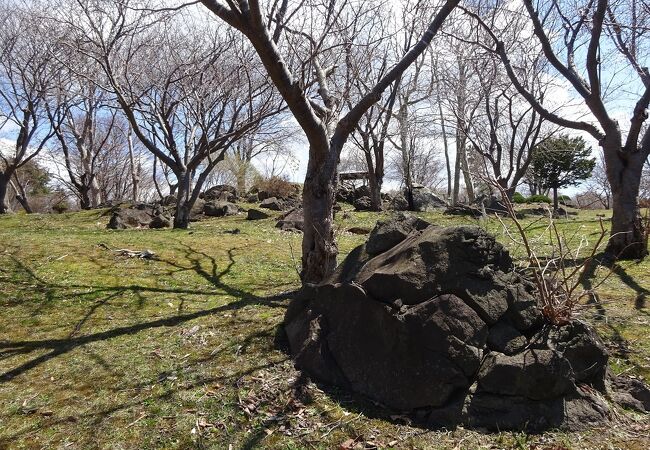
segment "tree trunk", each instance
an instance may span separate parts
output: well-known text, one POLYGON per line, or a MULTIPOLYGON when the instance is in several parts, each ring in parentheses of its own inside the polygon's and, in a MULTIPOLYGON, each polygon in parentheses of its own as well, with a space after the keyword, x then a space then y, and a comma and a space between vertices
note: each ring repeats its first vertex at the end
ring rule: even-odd
POLYGON ((438 95, 438 100, 439 112, 441 124, 442 135, 447 177, 447 201, 450 201, 452 194, 452 178, 450 161, 448 140, 444 117, 442 107, 439 96, 438 95))
POLYGON ((137 202, 139 197, 140 173, 140 165, 138 161, 137 166, 135 162, 134 148, 132 136, 133 132, 132 128, 129 126, 127 134, 127 142, 129 154, 130 169, 131 173, 132 187, 132 198, 133 202, 137 202))
POLYGON ((189 227, 191 206, 188 202, 190 196, 191 184, 190 176, 189 172, 183 172, 178 176, 177 187, 177 201, 175 211, 175 215, 173 224, 173 228, 178 229, 186 229, 189 227))
POLYGON ((468 203, 474 202, 475 198, 474 187, 471 173, 469 167, 467 156, 466 138, 464 134, 460 136, 460 143, 459 152, 461 165, 461 169, 463 173, 463 177, 465 182, 468 203))
POLYGON ((556 186, 554 186, 552 187, 553 195, 553 211, 556 212, 558 211, 558 197, 557 192, 558 190, 556 186))
POLYGON ((370 192, 371 208, 372 211, 382 211, 381 193, 382 177, 381 173, 383 169, 380 170, 380 166, 381 162, 377 159, 377 162, 373 161, 372 153, 371 151, 369 142, 364 142, 365 147, 364 152, 368 174, 369 188, 370 192))
POLYGON ((7 201, 8 186, 10 177, 5 174, 0 172, 0 214, 5 214, 11 212, 10 208, 7 201))
POLYGON ((79 192, 80 196, 79 198, 80 202, 80 208, 83 210, 88 210, 92 208, 92 204, 90 194, 90 190, 89 186, 83 185, 82 185, 79 192))
POLYGON ((27 214, 32 214, 33 211, 29 202, 27 193, 24 187, 14 173, 14 177, 15 183, 10 180, 9 184, 15 193, 15 197, 27 214))
POLYGON ((373 169, 368 172, 369 188, 370 192, 371 210, 374 211, 382 211, 381 190, 381 185, 373 169))
POLYGON ((640 259, 648 255, 648 237, 642 220, 638 203, 639 189, 644 160, 642 152, 629 153, 621 151, 619 146, 612 148, 615 144, 605 142, 603 145, 606 162, 607 175, 611 186, 612 213, 610 238, 607 247, 606 252, 617 259, 640 259))
MULTIPOLYGON (((451 204, 454 206, 458 204, 459 200, 460 188, 460 184, 461 160, 458 153, 458 147, 457 149, 455 161, 454 168, 453 193, 452 194, 451 204)), ((458 145, 458 142, 455 143, 458 145)))
MULTIPOLYGON (((333 207, 335 198, 337 179, 337 165, 338 161, 337 152, 330 149, 327 156, 328 160, 323 162, 310 158, 304 184, 303 193, 304 232, 302 244, 302 267, 301 278, 304 283, 319 283, 332 273, 335 269, 338 250, 334 237, 333 228, 333 207)), ((310 152, 310 154, 323 154, 324 152, 310 152)))
POLYGON ((22 195, 23 194, 16 194, 16 199, 20 204, 28 215, 33 213, 33 211, 30 205, 27 197, 22 195))

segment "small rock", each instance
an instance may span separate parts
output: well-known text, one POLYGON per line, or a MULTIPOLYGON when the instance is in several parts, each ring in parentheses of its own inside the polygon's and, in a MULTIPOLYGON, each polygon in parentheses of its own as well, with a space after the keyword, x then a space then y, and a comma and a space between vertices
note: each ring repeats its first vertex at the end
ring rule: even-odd
POLYGON ((153 217, 149 225, 150 228, 155 229, 167 228, 172 226, 172 222, 171 218, 161 215, 155 215, 157 216, 153 217))
POLYGON ((247 220, 260 220, 265 219, 270 217, 270 215, 264 212, 257 209, 249 209, 247 213, 247 220))
POLYGON ((361 227, 351 227, 353 228, 349 228, 347 231, 353 234, 362 235, 369 234, 371 230, 367 228, 361 227))
POLYGON ((262 208, 268 209, 276 211, 282 211, 284 208, 284 203, 280 200, 279 200, 275 197, 271 197, 266 199, 265 199, 261 202, 259 206, 262 208))
POLYGON ((356 211, 369 211, 372 209, 372 205, 370 197, 364 196, 359 198, 358 198, 354 201, 353 205, 356 211))

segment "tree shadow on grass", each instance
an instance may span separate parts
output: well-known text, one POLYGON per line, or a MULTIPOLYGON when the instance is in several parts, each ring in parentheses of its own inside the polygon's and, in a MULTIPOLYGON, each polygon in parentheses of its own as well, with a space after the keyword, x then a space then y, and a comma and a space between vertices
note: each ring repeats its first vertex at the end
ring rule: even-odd
POLYGON ((589 298, 587 305, 593 307, 596 313, 594 319, 611 333, 609 348, 613 351, 613 354, 624 359, 630 364, 638 369, 642 368, 629 359, 632 352, 628 340, 623 337, 619 328, 614 321, 609 318, 605 306, 601 301, 599 295, 594 290, 599 286, 594 286, 593 281, 595 278, 598 267, 606 267, 626 285, 630 288, 635 291, 636 295, 634 306, 641 314, 645 313, 645 300, 650 291, 642 286, 620 265, 604 254, 600 254, 586 263, 585 268, 580 278, 580 282, 583 289, 590 292, 589 298))
POLYGON ((259 296, 239 288, 228 285, 223 280, 235 264, 234 249, 228 250, 228 265, 219 271, 216 259, 206 253, 197 251, 185 245, 185 258, 189 266, 175 260, 156 259, 157 262, 166 264, 176 271, 192 271, 207 281, 213 289, 161 288, 136 285, 118 286, 107 286, 62 285, 49 282, 41 278, 23 262, 12 256, 15 267, 30 282, 26 286, 35 286, 44 293, 47 301, 63 297, 79 297, 78 289, 88 290, 83 294, 96 299, 94 303, 75 325, 68 337, 61 339, 49 339, 25 341, 0 341, 0 360, 23 354, 46 352, 0 374, 0 383, 6 382, 52 359, 65 354, 84 345, 161 327, 172 327, 198 318, 228 311, 235 311, 251 305, 262 305, 270 307, 286 307, 286 301, 294 296, 295 291, 286 292, 269 296, 259 296), (103 306, 107 304, 113 299, 127 293, 132 293, 139 297, 144 293, 158 293, 182 295, 228 295, 238 300, 215 307, 186 313, 182 312, 184 301, 175 315, 142 322, 105 331, 78 336, 86 322, 103 306), (204 268, 201 260, 208 260, 210 268, 204 268))

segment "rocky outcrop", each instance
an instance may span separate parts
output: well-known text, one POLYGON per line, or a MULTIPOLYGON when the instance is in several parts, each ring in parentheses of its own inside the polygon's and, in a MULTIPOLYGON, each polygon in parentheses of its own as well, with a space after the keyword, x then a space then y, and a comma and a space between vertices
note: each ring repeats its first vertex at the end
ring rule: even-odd
POLYGON ((366 196, 362 196, 354 200, 353 205, 356 211, 368 211, 372 210, 372 203, 370 197, 366 196))
POLYGON ((276 223, 276 227, 284 231, 302 232, 304 225, 304 214, 302 208, 294 208, 280 217, 279 221, 276 223))
POLYGON ((260 210, 251 208, 247 212, 247 220, 260 220, 265 219, 270 217, 270 214, 260 210))
POLYGON ((597 335, 584 323, 575 321, 563 327, 552 326, 546 322, 537 304, 534 285, 515 272, 509 253, 492 237, 476 227, 437 228, 419 219, 403 215, 394 221, 378 223, 365 244, 354 249, 332 276, 319 285, 307 285, 290 305, 285 316, 285 329, 296 366, 315 378, 356 391, 399 411, 418 411, 418 416, 426 415, 429 425, 450 427, 461 425, 500 429, 540 430, 551 427, 573 429, 607 421, 607 405, 580 387, 584 383, 602 391, 608 355, 597 335))
POLYGON ((171 226, 171 215, 166 209, 159 205, 152 205, 141 203, 136 205, 126 204, 121 204, 113 208, 110 212, 111 216, 107 228, 112 229, 149 228, 162 228, 171 226))
POLYGON ((416 211, 423 211, 432 210, 438 208, 446 207, 447 203, 428 188, 421 185, 414 185, 412 190, 413 200, 413 206, 416 211))
POLYGON ((217 201, 215 202, 209 202, 204 204, 203 211, 204 215, 210 217, 221 217, 235 215, 239 213, 239 208, 234 204, 229 202, 223 201, 217 201))
POLYGON ((350 204, 354 204, 357 200, 363 197, 370 198, 371 195, 370 188, 366 185, 357 186, 344 183, 340 183, 337 188, 336 199, 337 202, 345 202, 350 204))
POLYGON ((272 197, 265 199, 260 203, 259 207, 275 211, 282 211, 284 208, 284 201, 281 200, 275 197, 272 197))
POLYGON ((213 202, 217 201, 235 203, 238 199, 238 193, 236 188, 232 186, 228 185, 217 185, 208 189, 204 192, 199 195, 199 198, 208 202, 213 202))

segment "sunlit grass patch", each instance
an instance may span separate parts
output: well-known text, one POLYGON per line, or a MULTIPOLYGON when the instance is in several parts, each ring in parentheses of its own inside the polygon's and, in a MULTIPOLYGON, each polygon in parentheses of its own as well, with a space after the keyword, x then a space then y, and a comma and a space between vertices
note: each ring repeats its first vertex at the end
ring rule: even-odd
MULTIPOLYGON (((247 222, 243 215, 194 223, 190 230, 105 230, 108 217, 101 210, 59 215, 15 215, 0 218, 0 375, 0 448, 230 448, 334 448, 349 440, 382 448, 648 448, 648 423, 640 422, 577 434, 555 433, 533 436, 516 433, 487 434, 460 429, 450 432, 425 430, 411 425, 408 417, 341 390, 315 385, 299 375, 284 352, 278 328, 292 292, 299 287, 301 235, 276 230, 274 219, 247 222), (150 250, 157 256, 152 260, 119 256, 115 249, 150 250)), ((600 302, 580 312, 603 333, 612 354, 613 371, 650 378, 650 314, 646 300, 650 282, 650 261, 620 263, 610 275, 609 267, 598 268, 595 280, 606 278, 598 288, 600 302)), ((386 219, 391 213, 355 213, 347 205, 336 217, 338 242, 341 258, 367 238, 347 231, 353 227, 372 228, 378 218, 386 219)), ((437 225, 474 224, 485 227, 518 255, 498 220, 483 221, 431 212, 421 216, 437 225)), ((592 236, 599 228, 597 212, 587 212, 557 223, 567 234, 592 236)), ((544 224, 536 218, 525 218, 530 233, 543 236, 544 224)))

